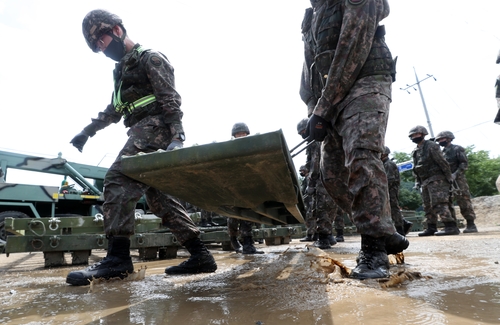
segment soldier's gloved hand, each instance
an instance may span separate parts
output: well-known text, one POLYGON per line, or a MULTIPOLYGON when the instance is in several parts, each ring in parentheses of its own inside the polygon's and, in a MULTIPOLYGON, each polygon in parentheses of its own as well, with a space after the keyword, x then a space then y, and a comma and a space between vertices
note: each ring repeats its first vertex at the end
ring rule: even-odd
POLYGON ((83 149, 83 148, 87 141, 89 137, 86 133, 82 131, 73 138, 70 142, 73 146, 77 148, 81 153, 83 149))
POLYGON ((327 134, 327 129, 329 125, 329 122, 321 117, 313 114, 309 119, 306 130, 306 137, 309 143, 310 142, 314 140, 320 142, 324 140, 327 134))
POLYGON ((166 149, 167 151, 171 151, 177 148, 183 148, 183 142, 178 139, 173 139, 166 149))
POLYGON ((413 188, 413 189, 418 191, 418 189, 419 191, 421 187, 420 183, 415 183, 414 187, 413 188))

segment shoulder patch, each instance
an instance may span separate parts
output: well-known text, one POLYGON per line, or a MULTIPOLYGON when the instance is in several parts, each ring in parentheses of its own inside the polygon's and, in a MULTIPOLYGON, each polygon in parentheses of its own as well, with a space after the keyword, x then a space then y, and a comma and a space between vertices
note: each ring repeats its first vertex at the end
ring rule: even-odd
POLYGON ((348 0, 348 3, 351 5, 355 5, 353 6, 360 5, 366 2, 366 0, 348 0))
POLYGON ((159 56, 155 55, 152 55, 149 60, 150 60, 151 64, 155 66, 161 66, 162 64, 162 60, 159 56))

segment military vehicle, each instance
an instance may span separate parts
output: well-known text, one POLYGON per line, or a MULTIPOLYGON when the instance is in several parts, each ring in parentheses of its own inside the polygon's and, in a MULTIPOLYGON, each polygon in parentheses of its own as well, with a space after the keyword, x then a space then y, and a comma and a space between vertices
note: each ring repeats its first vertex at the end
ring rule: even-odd
MULTIPOLYGON (((253 221, 263 226, 253 229, 254 238, 265 240, 267 245, 276 245, 290 242, 291 238, 302 238, 304 207, 297 176, 282 133, 278 132, 252 136, 241 140, 203 145, 166 152, 124 158, 125 174, 166 191, 203 209, 222 215, 253 221), (174 176, 182 175, 183 180, 174 176), (155 170, 153 166, 162 166, 155 170)), ((22 252, 43 252, 46 266, 66 265, 64 254, 71 253, 71 264, 87 264, 92 249, 105 249, 108 243, 104 233, 101 206, 103 202, 103 182, 107 168, 68 162, 60 156, 53 159, 0 151, 0 164, 6 180, 0 182, 0 251, 7 254, 22 252), (63 181, 60 187, 52 186, 17 184, 8 182, 9 169, 18 169, 60 175, 63 181), (69 185, 68 179, 74 181, 77 185, 69 185)), ((131 239, 131 248, 138 250, 141 259, 174 258, 180 246, 175 237, 161 223, 161 219, 149 213, 147 205, 143 199, 136 207, 136 233, 131 239)), ((201 227, 201 239, 208 244, 220 244, 223 250, 231 250, 230 240, 225 227, 201 227)), ((192 218, 200 217, 196 213, 192 218)))

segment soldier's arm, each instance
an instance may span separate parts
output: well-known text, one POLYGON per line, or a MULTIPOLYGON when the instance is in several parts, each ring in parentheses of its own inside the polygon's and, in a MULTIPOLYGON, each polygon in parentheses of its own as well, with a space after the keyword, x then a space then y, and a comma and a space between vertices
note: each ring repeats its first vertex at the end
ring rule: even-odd
POLYGON ((331 64, 321 98, 319 99, 313 114, 326 118, 330 115, 332 109, 345 97, 356 80, 370 52, 371 48, 379 22, 389 14, 389 8, 384 0, 347 0, 345 6, 345 10, 343 14, 342 30, 335 53, 334 57, 331 64))
POLYGON ((458 164, 458 168, 456 172, 458 174, 464 174, 465 172, 468 168, 468 161, 466 153, 464 148, 460 146, 456 146, 457 150, 456 155, 457 153, 458 164))
POLYGON ((450 181, 452 180, 451 171, 449 164, 445 158, 441 150, 440 150, 438 145, 432 142, 432 145, 429 146, 429 150, 430 154, 434 161, 440 168, 444 174, 447 180, 450 181))
POLYGON ((83 129, 84 133, 91 137, 95 135, 97 131, 101 130, 113 123, 116 123, 120 121, 122 117, 121 113, 116 112, 112 103, 110 103, 104 111, 98 113, 97 118, 92 118, 90 124, 83 129))

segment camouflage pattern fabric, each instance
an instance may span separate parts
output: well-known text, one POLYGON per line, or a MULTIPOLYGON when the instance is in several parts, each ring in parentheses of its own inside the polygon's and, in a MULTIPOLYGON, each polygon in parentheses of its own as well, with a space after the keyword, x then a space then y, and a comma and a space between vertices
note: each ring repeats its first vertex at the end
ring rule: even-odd
POLYGON ((399 227, 403 225, 403 215, 400 208, 399 203, 400 177, 399 171, 397 165, 390 159, 387 156, 383 161, 388 181, 389 194, 389 198, 391 210, 391 216, 395 226, 399 227))
POLYGON ((439 147, 435 142, 428 140, 424 140, 423 144, 414 149, 412 153, 413 161, 413 172, 417 181, 421 186, 424 209, 428 223, 436 224, 439 217, 442 222, 451 222, 456 220, 455 214, 452 211, 453 208, 451 204, 450 195, 451 172, 450 168, 439 147))
POLYGON ((227 219, 227 223, 228 233, 230 237, 238 237, 238 235, 241 235, 241 237, 253 237, 252 230, 254 224, 255 223, 250 221, 234 218, 228 217, 227 219))
POLYGON ((457 203, 459 205, 462 216, 467 220, 472 221, 476 219, 476 216, 472 206, 470 190, 465 175, 465 171, 468 167, 468 160, 464 148, 458 145, 450 144, 444 148, 442 152, 450 166, 451 172, 455 174, 456 178, 454 183, 458 188, 460 190, 453 192, 453 198, 457 203))
POLYGON ((334 228, 338 230, 340 229, 344 229, 345 227, 345 222, 344 217, 345 213, 337 206, 337 209, 336 214, 334 218, 334 228))
POLYGON ((134 219, 135 207, 138 200, 145 194, 147 203, 152 213, 161 218, 164 226, 168 227, 180 243, 184 242, 199 235, 199 230, 188 215, 184 207, 173 197, 154 188, 132 179, 122 174, 121 169, 121 155, 130 156, 143 152, 147 153, 166 148, 172 139, 171 131, 165 124, 161 115, 145 117, 128 130, 128 139, 115 161, 109 169, 104 180, 104 195, 105 201, 103 205, 105 231, 107 235, 130 235, 134 233, 135 223, 134 219))
POLYGON ((304 33, 306 24, 307 12, 303 25, 303 33, 305 56, 304 70, 301 85, 301 97, 308 106, 309 112, 331 121, 331 128, 322 144, 320 166, 322 180, 325 188, 340 209, 347 213, 361 234, 376 237, 391 235, 396 232, 391 220, 386 176, 383 165, 379 157, 385 148, 384 140, 391 97, 391 86, 393 79, 394 62, 382 35, 378 35, 379 22, 389 14, 389 6, 385 0, 352 0, 346 1, 326 0, 316 2, 310 28, 311 34, 304 33), (313 97, 314 109, 310 112, 311 101, 308 97, 313 97), (309 66, 310 58, 315 58, 309 66), (317 91, 319 82, 321 91, 317 91))

